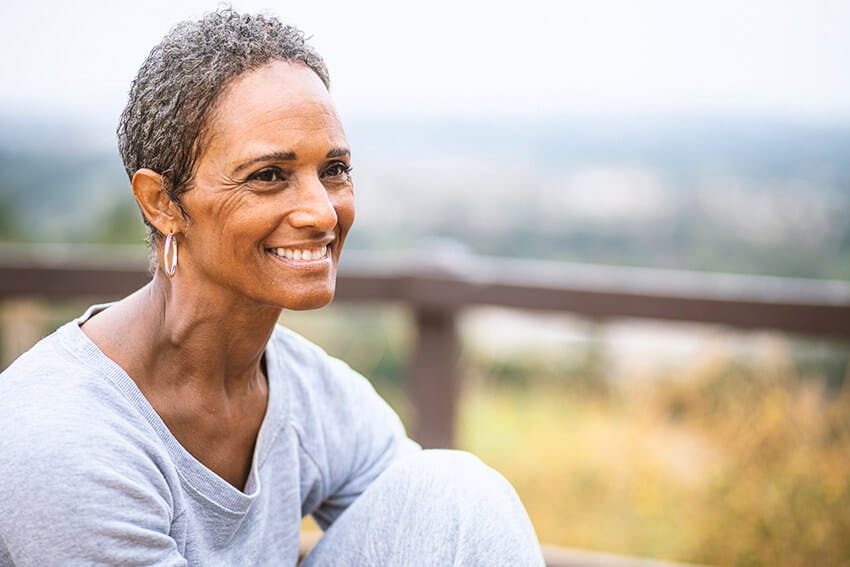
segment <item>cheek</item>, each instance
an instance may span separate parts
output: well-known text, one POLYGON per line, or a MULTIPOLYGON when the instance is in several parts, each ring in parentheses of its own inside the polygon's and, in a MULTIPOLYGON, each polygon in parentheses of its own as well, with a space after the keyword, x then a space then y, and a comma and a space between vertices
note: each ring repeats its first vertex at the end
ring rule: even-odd
POLYGON ((272 231, 277 224, 272 215, 262 213, 267 209, 264 203, 253 200, 244 195, 214 195, 207 199, 199 199, 192 203, 191 219, 187 238, 195 236, 203 237, 206 242, 205 247, 216 248, 219 254, 225 254, 227 249, 232 248, 234 243, 241 245, 247 242, 257 239, 259 235, 272 231))
POLYGON ((203 222, 213 227, 224 229, 229 226, 238 226, 244 219, 250 210, 257 208, 258 204, 252 202, 251 196, 243 192, 233 191, 231 192, 221 192, 217 194, 211 194, 198 203, 199 214, 203 216, 203 222))
POLYGON ((355 208, 353 191, 347 191, 343 194, 338 196, 333 202, 334 209, 336 212, 341 232, 344 237, 353 224, 355 217, 355 208))

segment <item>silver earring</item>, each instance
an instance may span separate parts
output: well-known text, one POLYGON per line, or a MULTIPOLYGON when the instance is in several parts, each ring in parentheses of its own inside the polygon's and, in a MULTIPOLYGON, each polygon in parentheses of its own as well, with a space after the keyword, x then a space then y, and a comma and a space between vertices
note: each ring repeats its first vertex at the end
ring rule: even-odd
POLYGON ((173 239, 173 233, 169 233, 166 237, 163 250, 163 260, 165 264, 165 272, 167 276, 172 277, 176 272, 178 261, 178 250, 176 240, 173 239), (167 260, 171 254, 171 261, 167 260))

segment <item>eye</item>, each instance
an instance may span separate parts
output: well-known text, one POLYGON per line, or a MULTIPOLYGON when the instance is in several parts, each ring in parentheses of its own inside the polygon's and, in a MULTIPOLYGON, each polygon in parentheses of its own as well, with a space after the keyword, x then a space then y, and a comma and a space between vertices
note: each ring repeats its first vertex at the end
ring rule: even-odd
POLYGON ((268 183, 283 181, 285 180, 285 176, 279 168, 274 167, 270 167, 258 171, 252 174, 248 179, 250 181, 258 181, 268 183))
POLYGON ((325 177, 337 178, 346 180, 349 178, 352 171, 352 167, 344 162, 333 162, 325 171, 323 175, 325 177))

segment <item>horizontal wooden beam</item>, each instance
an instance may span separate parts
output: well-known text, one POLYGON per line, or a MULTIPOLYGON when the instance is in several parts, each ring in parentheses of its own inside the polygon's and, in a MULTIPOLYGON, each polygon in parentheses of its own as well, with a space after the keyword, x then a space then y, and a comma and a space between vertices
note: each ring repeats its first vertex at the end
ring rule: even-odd
MULTIPOLYGON (((514 260, 464 255, 447 264, 414 263, 410 257, 393 258, 364 254, 348 254, 338 277, 336 302, 403 302, 415 308, 447 312, 473 305, 491 305, 528 310, 568 312, 595 319, 640 318, 719 324, 742 329, 763 329, 850 339, 850 282, 777 278, 514 260)), ((119 298, 149 281, 142 253, 97 262, 95 253, 82 254, 76 249, 64 254, 11 255, 0 247, 0 299, 14 297, 65 298, 79 296, 103 300, 119 298)))

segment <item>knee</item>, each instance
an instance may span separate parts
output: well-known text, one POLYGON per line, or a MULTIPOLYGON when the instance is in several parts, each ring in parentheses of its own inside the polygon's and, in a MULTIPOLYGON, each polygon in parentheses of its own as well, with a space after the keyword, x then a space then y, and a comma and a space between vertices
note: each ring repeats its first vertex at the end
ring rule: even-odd
POLYGON ((427 450, 404 459, 388 469, 391 492, 396 495, 391 506, 395 526, 408 526, 400 531, 439 542, 452 550, 453 564, 474 565, 543 565, 540 550, 533 527, 521 502, 513 488, 503 476, 469 453, 445 450, 427 450))
POLYGON ((395 464, 388 472, 403 484, 408 495, 415 498, 427 497, 432 501, 441 502, 455 507, 473 504, 480 510, 482 505, 498 507, 504 504, 513 507, 522 506, 513 488, 503 476, 470 453, 453 450, 424 450, 395 464))
POLYGON ((477 484, 481 481, 488 483, 506 482, 500 474, 482 462, 479 458, 472 454, 464 451, 440 449, 424 450, 398 463, 401 467, 406 468, 425 482, 431 481, 470 484, 477 484))
POLYGON ((427 450, 403 458, 389 467, 340 518, 330 529, 313 564, 322 564, 323 557, 331 557, 340 546, 363 554, 350 563, 333 562, 327 564, 435 565, 504 566, 525 565, 544 566, 533 527, 513 488, 500 474, 469 453, 445 450, 427 450))

